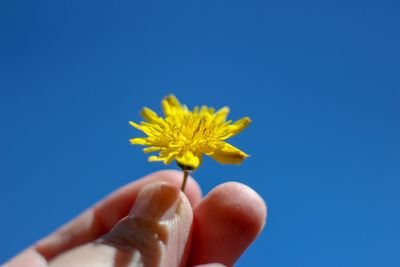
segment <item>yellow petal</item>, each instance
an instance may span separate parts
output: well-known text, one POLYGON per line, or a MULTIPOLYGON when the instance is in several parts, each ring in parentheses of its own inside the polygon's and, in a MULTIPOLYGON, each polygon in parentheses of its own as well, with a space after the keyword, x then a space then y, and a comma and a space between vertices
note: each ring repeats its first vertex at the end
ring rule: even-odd
POLYGON ((141 126, 131 121, 129 121, 129 124, 135 128, 139 130, 141 130, 141 126))
POLYGON ((190 169, 194 169, 198 168, 201 162, 199 156, 195 155, 190 151, 186 151, 183 155, 176 157, 176 159, 179 165, 183 166, 184 168, 186 167, 190 169))
POLYGON ((175 152, 170 152, 172 153, 160 153, 163 155, 157 156, 150 156, 148 159, 150 162, 163 161, 165 165, 166 164, 170 164, 173 159, 174 161, 175 156, 179 153, 175 152))
POLYGON ((144 107, 141 113, 142 117, 147 121, 153 123, 158 123, 160 118, 159 117, 156 112, 148 108, 144 107))
POLYGON ((160 149, 159 147, 147 147, 143 149, 144 154, 145 153, 149 153, 157 151, 161 150, 160 149))
POLYGON ((163 161, 164 159, 160 157, 156 156, 150 156, 148 159, 149 162, 163 161))
POLYGON ((131 144, 147 145, 148 143, 147 139, 145 138, 133 138, 129 140, 131 144))
POLYGON ((170 152, 166 158, 164 160, 164 164, 169 164, 175 159, 177 154, 179 153, 177 152, 170 152))
POLYGON ((251 120, 249 117, 244 117, 246 118, 243 118, 230 125, 227 126, 228 130, 231 135, 231 136, 235 135, 239 133, 244 129, 250 124, 251 120))
POLYGON ((159 126, 156 124, 144 122, 142 122, 140 130, 144 132, 147 136, 161 136, 163 133, 163 129, 159 126))
POLYGON ((163 111, 166 116, 172 115, 178 110, 182 109, 181 105, 177 98, 173 95, 169 95, 162 100, 162 105, 163 111))
POLYGON ((210 155, 213 159, 223 164, 237 164, 241 163, 244 159, 248 157, 248 155, 242 151, 235 147, 225 142, 224 142, 222 146, 211 154, 210 155))
POLYGON ((200 109, 200 110, 199 114, 204 115, 208 113, 209 113, 209 109, 206 105, 202 105, 200 109))
POLYGON ((215 113, 214 121, 217 125, 218 124, 225 122, 228 115, 230 111, 229 107, 224 107, 220 109, 215 113))

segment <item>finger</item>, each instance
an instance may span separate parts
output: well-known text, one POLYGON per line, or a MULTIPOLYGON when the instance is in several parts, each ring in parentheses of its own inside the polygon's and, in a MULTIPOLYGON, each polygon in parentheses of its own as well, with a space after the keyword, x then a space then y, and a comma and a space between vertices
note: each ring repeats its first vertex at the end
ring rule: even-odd
POLYGON ((260 196, 252 189, 240 183, 229 182, 221 185, 212 190, 196 207, 194 211, 194 227, 191 253, 189 262, 190 266, 200 264, 204 264, 212 262, 217 262, 231 267, 249 245, 253 242, 264 226, 266 217, 266 205, 260 196))
POLYGON ((126 217, 113 227, 111 231, 96 241, 79 247, 59 255, 49 262, 49 266, 54 267, 97 266, 101 267, 110 266, 184 266, 187 258, 189 240, 193 217, 191 205, 185 195, 177 188, 171 184, 161 183, 155 183, 144 187, 140 192, 134 206, 126 217))
MULTIPOLYGON (((35 247, 37 251, 41 254, 48 260, 62 252, 82 244, 96 239, 107 232, 120 220, 127 215, 135 200, 141 188, 145 185, 159 181, 167 182, 179 188, 182 181, 182 172, 168 170, 170 171, 160 171, 149 175, 137 181, 135 181, 117 190, 101 201, 81 214, 70 222, 63 226, 52 234, 39 242, 35 247)), ((201 200, 201 192, 200 188, 193 178, 189 177, 185 192, 191 204, 195 205, 201 200)))

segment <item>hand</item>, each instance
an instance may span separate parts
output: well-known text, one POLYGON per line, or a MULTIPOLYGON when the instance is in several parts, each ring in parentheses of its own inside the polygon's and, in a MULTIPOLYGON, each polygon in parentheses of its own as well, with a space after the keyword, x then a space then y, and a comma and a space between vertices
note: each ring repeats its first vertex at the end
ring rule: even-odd
POLYGON ((230 182, 218 186, 202 199, 199 185, 189 176, 184 195, 179 189, 182 173, 175 171, 160 171, 133 182, 119 189, 50 235, 24 251, 7 263, 3 267, 45 267, 73 267, 78 266, 103 267, 110 266, 119 267, 142 266, 195 266, 203 264, 207 266, 231 266, 254 240, 265 225, 266 207, 260 196, 250 188, 240 183, 230 182))

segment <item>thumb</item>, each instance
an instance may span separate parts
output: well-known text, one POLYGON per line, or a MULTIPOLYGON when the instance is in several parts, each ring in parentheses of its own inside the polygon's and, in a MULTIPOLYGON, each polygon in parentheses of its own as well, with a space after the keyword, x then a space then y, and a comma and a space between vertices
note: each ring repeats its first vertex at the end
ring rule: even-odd
POLYGON ((94 242, 74 249, 68 252, 62 254, 50 262, 50 266, 68 266, 72 267, 77 266, 181 266, 185 265, 190 243, 190 235, 193 218, 192 209, 190 203, 184 194, 177 188, 172 185, 164 183, 155 183, 146 186, 141 190, 129 214, 112 228, 108 233, 98 240, 94 242))

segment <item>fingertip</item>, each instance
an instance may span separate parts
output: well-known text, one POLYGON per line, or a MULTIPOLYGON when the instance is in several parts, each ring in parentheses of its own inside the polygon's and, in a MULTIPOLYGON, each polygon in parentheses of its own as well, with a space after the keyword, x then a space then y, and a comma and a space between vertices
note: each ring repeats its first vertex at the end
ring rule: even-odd
POLYGON ((208 205, 213 206, 219 210, 215 212, 223 213, 227 220, 236 222, 237 226, 248 232, 256 237, 261 231, 265 225, 267 214, 267 206, 264 200, 257 192, 247 185, 237 182, 226 182, 213 189, 207 196, 208 205))
POLYGON ((218 262, 231 267, 245 250, 255 239, 261 231, 265 224, 267 209, 264 200, 251 188, 243 184, 235 182, 229 182, 220 185, 213 189, 199 204, 195 209, 194 214, 194 230, 192 254, 190 258, 190 263, 194 265, 212 262, 218 262))
MULTIPOLYGON (((147 183, 150 182, 161 181, 169 183, 173 185, 178 188, 180 188, 182 184, 183 180, 183 173, 184 172, 172 169, 164 170, 157 171, 141 179, 142 181, 147 183)), ((194 206, 199 203, 202 198, 202 193, 201 188, 195 179, 190 175, 189 175, 184 193, 188 198, 192 206, 194 206)))
POLYGON ((120 251, 139 250, 141 255, 141 259, 145 266, 182 266, 188 255, 189 241, 193 218, 192 207, 186 195, 177 187, 167 182, 155 182, 155 183, 145 185, 139 192, 137 199, 128 216, 123 219, 108 233, 100 239, 102 244, 110 245, 120 251))

